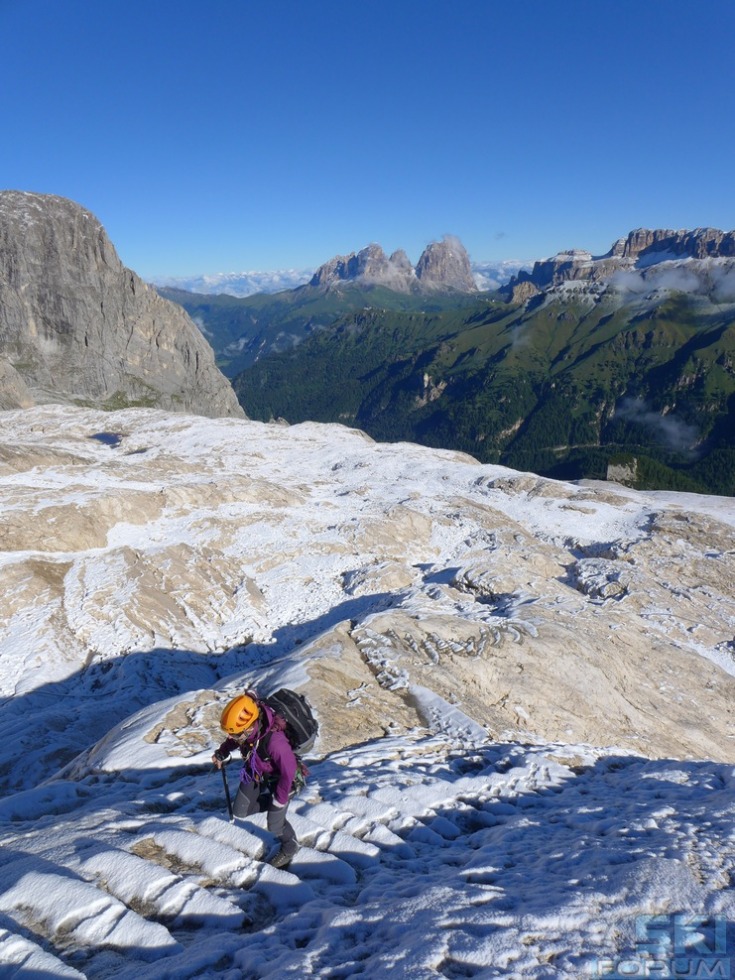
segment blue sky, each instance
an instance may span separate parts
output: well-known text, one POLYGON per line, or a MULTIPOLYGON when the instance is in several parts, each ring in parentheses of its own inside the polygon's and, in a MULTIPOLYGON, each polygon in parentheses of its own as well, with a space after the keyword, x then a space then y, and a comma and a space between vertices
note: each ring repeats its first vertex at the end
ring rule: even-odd
POLYGON ((125 263, 145 277, 313 266, 376 241, 389 251, 404 247, 414 263, 425 245, 447 233, 460 236, 474 260, 540 258, 574 246, 601 253, 633 227, 735 227, 733 164, 735 157, 735 2, 727 0, 339 0, 0 0, 0 187, 58 194, 79 201, 101 219, 125 263))

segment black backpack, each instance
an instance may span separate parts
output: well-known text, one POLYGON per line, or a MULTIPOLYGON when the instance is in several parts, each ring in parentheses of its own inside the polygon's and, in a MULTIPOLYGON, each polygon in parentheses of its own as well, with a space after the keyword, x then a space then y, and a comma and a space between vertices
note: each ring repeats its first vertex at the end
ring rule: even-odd
POLYGON ((314 747, 319 727, 311 706, 305 696, 286 688, 282 688, 265 698, 264 702, 278 715, 286 722, 285 734, 295 753, 300 754, 309 752, 314 747))

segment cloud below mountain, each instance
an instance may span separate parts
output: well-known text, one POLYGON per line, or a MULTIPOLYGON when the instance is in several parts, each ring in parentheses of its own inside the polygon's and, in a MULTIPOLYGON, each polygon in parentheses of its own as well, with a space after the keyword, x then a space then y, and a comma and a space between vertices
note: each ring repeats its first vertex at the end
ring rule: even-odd
POLYGON ((633 397, 623 398, 617 409, 614 417, 645 426, 653 434, 656 439, 669 448, 680 451, 692 451, 699 437, 699 431, 697 427, 687 423, 672 414, 661 414, 653 410, 644 399, 633 397))

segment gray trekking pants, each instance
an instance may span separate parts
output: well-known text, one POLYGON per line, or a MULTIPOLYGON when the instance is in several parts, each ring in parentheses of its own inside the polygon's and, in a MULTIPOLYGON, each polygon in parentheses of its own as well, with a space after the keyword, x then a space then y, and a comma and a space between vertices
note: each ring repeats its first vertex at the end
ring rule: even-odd
POLYGON ((295 832, 286 818, 289 803, 282 807, 274 806, 270 788, 265 784, 250 783, 246 784, 241 782, 233 804, 233 812, 236 817, 243 818, 257 812, 267 811, 267 830, 280 840, 282 850, 286 855, 293 856, 299 848, 295 832))

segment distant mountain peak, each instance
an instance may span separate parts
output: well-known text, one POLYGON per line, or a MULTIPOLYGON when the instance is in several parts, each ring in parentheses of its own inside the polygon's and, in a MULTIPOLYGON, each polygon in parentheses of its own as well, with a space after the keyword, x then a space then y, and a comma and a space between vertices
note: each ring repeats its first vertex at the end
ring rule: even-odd
POLYGON ((411 263, 405 251, 400 249, 388 257, 381 246, 373 243, 356 253, 335 257, 320 267, 309 282, 311 286, 331 287, 344 282, 351 282, 363 285, 381 285, 399 292, 432 292, 442 291, 475 292, 477 288, 468 254, 459 239, 453 236, 446 236, 439 242, 433 242, 424 250, 415 268, 411 263))
POLYGON ((537 261, 530 272, 522 270, 508 283, 507 290, 509 297, 520 301, 571 280, 605 283, 621 272, 631 272, 645 275, 646 271, 665 262, 690 260, 735 259, 735 231, 726 232, 712 228, 699 228, 692 230, 649 229, 638 228, 614 242, 610 250, 602 256, 594 256, 587 250, 575 249, 563 251, 550 258, 537 261))
POLYGON ((474 292, 476 288, 468 254, 460 240, 452 236, 445 236, 441 242, 432 242, 423 252, 416 267, 417 278, 423 283, 432 283, 438 288, 448 288, 462 292, 474 292))

